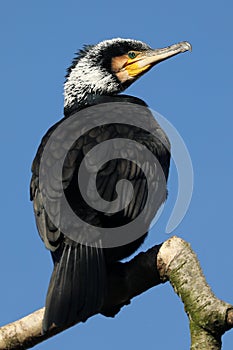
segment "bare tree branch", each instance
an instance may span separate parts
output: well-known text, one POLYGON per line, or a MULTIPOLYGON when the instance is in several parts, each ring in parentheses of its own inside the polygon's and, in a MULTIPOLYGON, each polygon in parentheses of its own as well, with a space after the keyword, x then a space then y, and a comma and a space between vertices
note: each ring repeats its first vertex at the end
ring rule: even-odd
MULTIPOLYGON (((160 245, 156 246, 152 248, 145 253, 141 253, 129 262, 125 263, 117 263, 108 275, 109 287, 109 292, 103 308, 101 312, 103 315, 112 317, 119 312, 122 306, 129 304, 131 299, 152 287, 169 280, 175 291, 183 301, 186 312, 189 318, 191 338, 191 350, 195 350, 210 349, 214 350, 221 349, 221 336, 228 330, 233 327, 233 306, 222 301, 214 296, 203 275, 197 257, 191 249, 188 243, 177 237, 173 237, 160 245)), ((44 308, 43 308, 23 318, 0 328, 0 350, 7 349, 28 349, 64 330, 60 328, 55 327, 46 334, 42 335, 41 330, 44 308)))
POLYGON ((191 350, 207 350, 205 349, 217 350, 221 349, 221 336, 232 327, 232 320, 233 306, 220 300, 214 295, 206 281, 196 256, 188 243, 177 237, 174 237, 163 244, 158 255, 158 262, 157 266, 160 272, 161 278, 169 279, 175 291, 182 300, 190 323, 191 345, 191 350))

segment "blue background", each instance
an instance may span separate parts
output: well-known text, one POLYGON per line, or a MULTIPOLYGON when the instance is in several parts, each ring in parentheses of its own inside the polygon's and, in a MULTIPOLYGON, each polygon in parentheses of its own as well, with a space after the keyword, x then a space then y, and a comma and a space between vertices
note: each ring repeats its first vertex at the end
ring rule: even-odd
MULTIPOLYGON (((45 1, 9 1, 1 3, 0 25, 1 33, 1 126, 0 130, 1 188, 1 234, 0 255, 1 277, 0 304, 0 321, 2 325, 15 320, 43 306, 52 266, 50 257, 37 235, 29 194, 30 166, 41 138, 50 125, 62 117, 63 103, 63 86, 65 71, 74 56, 74 52, 85 44, 96 43, 104 39, 115 37, 135 38, 146 42, 153 47, 162 47, 179 41, 188 40, 193 44, 193 52, 180 55, 157 66, 129 88, 126 92, 146 100, 150 107, 164 115, 180 132, 190 152, 194 167, 195 183, 192 201, 186 217, 174 233, 189 241, 198 256, 207 279, 216 295, 226 301, 233 303, 232 255, 233 249, 232 201, 233 195, 232 180, 233 176, 232 155, 233 140, 232 103, 233 99, 232 40, 232 20, 233 6, 230 0, 222 2, 202 1, 191 2, 185 1, 115 1, 81 2, 69 0, 45 1)), ((188 349, 190 344, 187 318, 182 304, 168 283, 150 290, 136 298, 113 319, 95 316, 85 324, 79 325, 37 346, 36 349, 120 349, 137 349, 153 347, 159 349, 188 349)), ((165 227, 177 193, 176 167, 172 166, 169 183, 169 198, 163 215, 141 249, 145 249, 168 238, 165 227)), ((232 350, 233 334, 231 330, 223 338, 223 350, 232 350)))

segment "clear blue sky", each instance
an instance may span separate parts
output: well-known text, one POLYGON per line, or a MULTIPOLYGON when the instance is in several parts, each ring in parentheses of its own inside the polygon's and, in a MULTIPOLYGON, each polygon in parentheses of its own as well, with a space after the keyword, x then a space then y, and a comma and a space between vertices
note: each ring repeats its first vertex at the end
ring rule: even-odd
MULTIPOLYGON (((84 44, 95 43, 107 38, 120 37, 135 38, 146 42, 153 47, 162 47, 179 41, 188 40, 193 44, 193 54, 186 53, 163 63, 155 68, 128 89, 128 93, 141 97, 153 108, 168 118, 181 134, 190 152, 194 168, 195 181, 192 202, 187 215, 174 233, 189 241, 198 256, 207 279, 216 295, 233 304, 232 251, 233 243, 232 206, 233 190, 232 182, 233 174, 232 154, 233 144, 233 129, 232 112, 233 102, 232 37, 233 27, 232 22, 233 4, 228 0, 223 2, 201 1, 148 1, 130 2, 119 0, 112 3, 106 0, 95 2, 67 0, 36 1, 23 0, 2 2, 0 18, 1 34, 1 128, 0 132, 1 182, 1 234, 0 255, 1 277, 0 306, 0 323, 4 324, 15 320, 43 306, 48 283, 52 268, 51 258, 37 235, 28 189, 31 163, 41 138, 50 125, 62 117, 63 101, 63 85, 65 70, 72 60, 74 52, 84 44)), ((77 326, 37 346, 40 350, 75 349, 138 349, 152 347, 156 349, 189 349, 188 322, 181 303, 168 283, 149 291, 133 300, 130 306, 125 307, 115 319, 109 319, 99 316, 94 317, 85 324, 77 326)), ((175 167, 171 168, 167 208, 142 248, 146 249, 155 244, 165 240, 169 237, 165 232, 166 221, 177 191, 175 167)), ((232 350, 233 331, 223 337, 223 350, 232 350)))

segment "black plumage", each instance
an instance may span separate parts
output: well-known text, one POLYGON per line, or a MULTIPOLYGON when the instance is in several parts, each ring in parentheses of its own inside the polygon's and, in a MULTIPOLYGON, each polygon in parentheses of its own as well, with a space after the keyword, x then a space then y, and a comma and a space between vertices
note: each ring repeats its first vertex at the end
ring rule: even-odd
MULTIPOLYGON (((45 147, 54 130, 66 120, 79 111, 91 111, 91 106, 100 105, 111 103, 120 113, 122 104, 126 105, 133 117, 133 113, 144 113, 150 115, 150 111, 146 107, 145 102, 135 97, 116 94, 123 90, 142 74, 140 70, 137 74, 131 75, 132 65, 136 61, 127 58, 128 51, 135 50, 142 58, 151 59, 153 51, 148 45, 134 40, 114 39, 92 46, 86 47, 73 62, 67 73, 65 88, 65 99, 64 118, 50 128, 42 140, 32 166, 31 192, 38 231, 47 248, 51 251, 54 265, 46 300, 46 309, 43 324, 44 333, 53 325, 64 327, 86 319, 92 315, 101 311, 108 288, 107 274, 116 262, 132 254, 142 243, 146 237, 147 231, 126 245, 110 248, 101 248, 101 238, 90 246, 85 244, 81 227, 77 228, 80 232, 80 239, 78 243, 63 234, 48 215, 45 209, 43 196, 39 184, 40 179, 39 175, 41 158, 45 147), (121 64, 117 63, 112 63, 115 57, 121 64), (129 62, 129 71, 124 72, 129 62), (118 72, 115 67, 120 67, 118 72)), ((108 139, 127 138, 145 146, 156 156, 162 168, 165 180, 167 181, 170 161, 169 142, 166 135, 155 121, 153 134, 136 126, 118 123, 99 126, 87 132, 71 146, 67 154, 63 168, 63 185, 66 198, 73 211, 83 220, 94 226, 108 228, 119 227, 128 223, 135 219, 143 209, 148 197, 147 176, 151 177, 153 185, 152 189, 156 198, 154 206, 150 207, 148 215, 152 218, 166 198, 166 187, 161 180, 154 164, 146 164, 139 147, 135 152, 139 166, 124 158, 125 149, 121 150, 122 157, 106 162, 98 172, 96 184, 100 196, 110 203, 116 198, 116 186, 119 180, 125 179, 130 181, 134 189, 134 195, 129 205, 125 208, 113 214, 108 214, 93 209, 85 202, 77 185, 77 180, 80 164, 90 149, 108 139)), ((56 189, 56 173, 51 180, 51 187, 55 194, 53 208, 54 217, 60 215, 59 206, 59 194, 56 189)), ((166 58, 191 48, 185 42, 167 48, 168 53, 166 58)), ((66 138, 57 140, 52 159, 55 164, 66 138)), ((149 69, 162 58, 149 64, 145 70, 149 69)), ((161 51, 155 50, 157 56, 161 51)), ((108 314, 113 314, 110 309, 108 314)), ((92 117, 97 118, 98 114, 92 117)))

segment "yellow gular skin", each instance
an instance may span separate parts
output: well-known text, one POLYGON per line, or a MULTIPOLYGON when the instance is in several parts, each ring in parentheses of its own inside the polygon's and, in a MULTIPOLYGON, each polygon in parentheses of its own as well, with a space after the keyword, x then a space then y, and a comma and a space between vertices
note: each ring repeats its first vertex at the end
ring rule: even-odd
POLYGON ((151 65, 140 66, 139 60, 135 61, 135 58, 134 60, 130 60, 130 58, 125 66, 126 71, 127 70, 129 76, 132 77, 136 78, 138 76, 144 73, 149 69, 151 68, 151 65))

